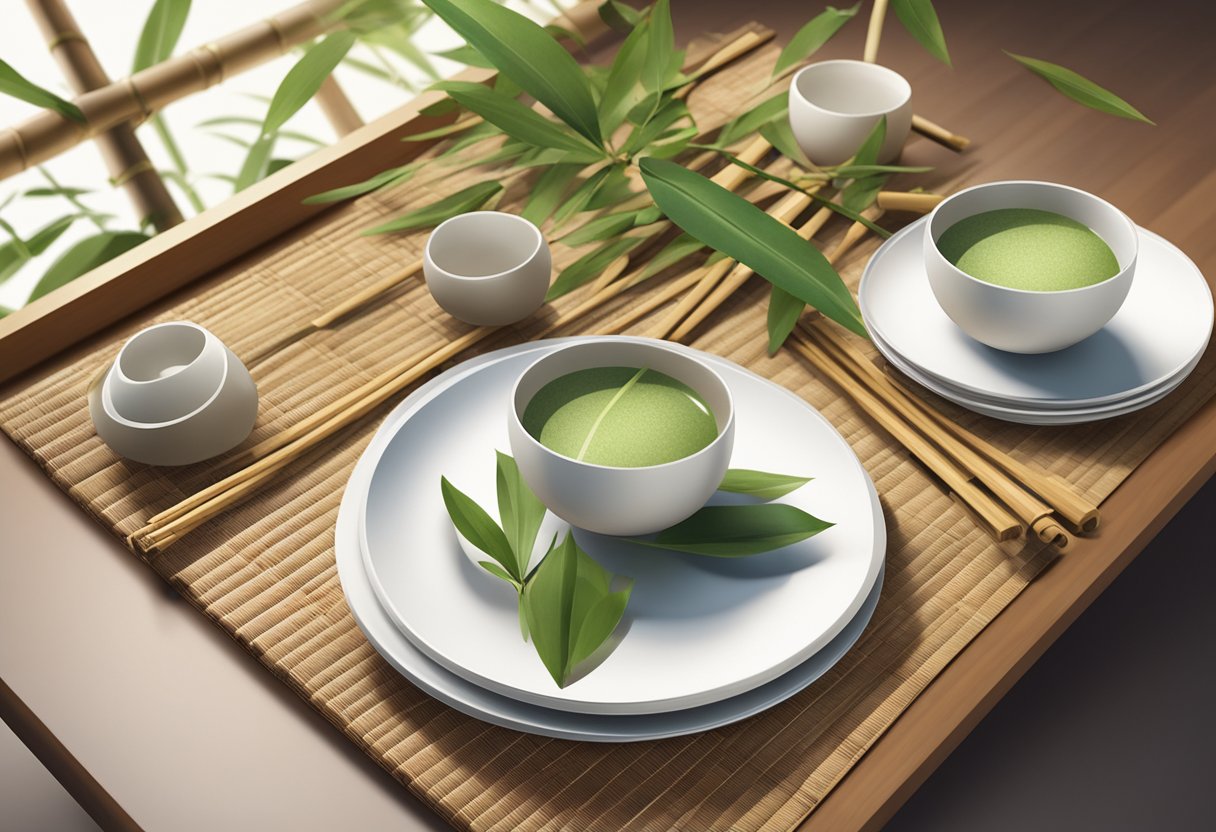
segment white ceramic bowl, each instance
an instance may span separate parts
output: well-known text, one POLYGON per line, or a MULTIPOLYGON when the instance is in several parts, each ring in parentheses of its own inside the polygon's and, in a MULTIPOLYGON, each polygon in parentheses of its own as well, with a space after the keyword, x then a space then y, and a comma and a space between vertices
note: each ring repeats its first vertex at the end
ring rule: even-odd
POLYGON ((910 85, 902 76, 890 69, 876 64, 853 60, 831 60, 808 65, 795 74, 790 83, 788 109, 791 128, 800 147, 811 161, 819 165, 837 165, 851 158, 882 117, 887 119, 885 140, 878 157, 880 163, 892 162, 898 158, 910 129, 912 114, 910 85))
POLYGON ((425 245, 424 272, 427 285, 436 302, 448 313, 465 322, 477 325, 505 325, 519 321, 536 311, 542 305, 550 283, 552 264, 549 246, 537 226, 520 216, 496 211, 476 211, 452 217, 435 228, 425 245))
POLYGON ((1138 235, 1133 221, 1109 203, 1084 191, 1061 184, 1032 181, 1003 181, 977 185, 954 194, 936 206, 925 226, 923 252, 929 285, 942 309, 967 335, 989 346, 1010 352, 1031 354, 1053 352, 1080 342, 1100 330, 1121 307, 1130 289, 1138 253, 1138 235), (1089 227, 1111 247, 1121 271, 1104 281, 1077 289, 1054 291, 1034 291, 1005 287, 974 278, 951 264, 937 247, 937 241, 948 228, 967 217, 987 211, 1009 208, 1032 208, 1060 213, 1089 227))
POLYGON ((620 341, 609 338, 589 338, 558 348, 539 359, 522 373, 512 392, 508 421, 508 434, 512 453, 527 484, 551 511, 574 526, 602 534, 632 536, 653 533, 682 521, 703 506, 720 484, 729 465, 735 430, 734 407, 729 388, 718 374, 706 364, 661 342, 620 341), (525 430, 521 418, 532 397, 546 384, 559 377, 579 370, 607 366, 644 367, 662 372, 688 385, 707 402, 718 424, 718 435, 708 446, 689 456, 665 464, 631 468, 610 467, 576 460, 545 447, 525 430))
POLYGON ((193 464, 232 449, 249 435, 257 416, 258 396, 255 384, 243 364, 216 336, 197 324, 183 321, 159 324, 142 330, 125 343, 101 384, 89 391, 90 413, 99 436, 120 456, 142 463, 169 466, 193 464))

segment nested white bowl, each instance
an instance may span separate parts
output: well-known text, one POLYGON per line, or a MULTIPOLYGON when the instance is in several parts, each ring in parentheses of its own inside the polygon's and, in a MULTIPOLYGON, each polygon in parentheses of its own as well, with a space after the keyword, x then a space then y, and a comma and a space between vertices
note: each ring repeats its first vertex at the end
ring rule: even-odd
POLYGON ((256 419, 258 403, 257 387, 241 361, 216 336, 195 323, 182 321, 159 324, 141 331, 125 343, 101 384, 89 391, 89 408, 98 435, 119 455, 138 462, 168 466, 192 464, 215 456, 236 446, 248 436, 256 419))
POLYGON ((1139 237, 1132 221, 1114 206, 1092 194, 1062 184, 1034 181, 1000 181, 973 186, 949 197, 936 207, 925 224, 923 253, 929 285, 942 309, 966 335, 991 347, 1015 353, 1032 354, 1052 352, 1076 344, 1101 330, 1120 309, 1131 287, 1138 254, 1139 237), (1010 288, 975 278, 950 263, 936 245, 946 229, 968 217, 988 211, 1012 208, 1029 208, 1055 212, 1082 223, 1099 235, 1113 251, 1121 270, 1102 282, 1071 290, 1039 291, 1010 288))
POLYGON ((682 521, 702 507, 719 486, 729 465, 735 432, 734 405, 729 388, 716 371, 694 357, 654 340, 627 342, 608 339, 588 338, 546 354, 522 373, 512 392, 508 417, 508 433, 511 450, 524 479, 536 495, 554 514, 576 527, 607 535, 632 536, 654 533, 682 521), (574 459, 547 448, 523 428, 522 417, 529 402, 542 387, 561 376, 584 369, 612 366, 644 367, 661 372, 687 385, 705 400, 717 422, 718 434, 710 444, 692 455, 660 465, 627 468, 600 465, 574 459))
POLYGON ((910 85, 901 75, 886 67, 868 62, 842 59, 813 63, 798 71, 791 80, 788 98, 788 111, 791 128, 800 147, 811 161, 820 165, 836 165, 852 157, 883 116, 887 119, 885 139, 878 155, 878 162, 891 162, 898 158, 910 130, 912 114, 910 85))
POLYGON ((551 255, 547 242, 537 226, 521 216, 497 211, 475 211, 452 217, 436 227, 427 240, 423 261, 426 284, 436 302, 451 315, 470 324, 491 326, 511 324, 529 316, 542 305, 549 286, 552 269, 551 255))

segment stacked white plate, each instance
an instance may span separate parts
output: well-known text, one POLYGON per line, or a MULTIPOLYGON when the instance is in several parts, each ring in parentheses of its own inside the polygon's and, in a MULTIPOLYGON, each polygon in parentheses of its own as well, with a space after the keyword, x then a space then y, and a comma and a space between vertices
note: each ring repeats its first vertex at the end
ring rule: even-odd
MULTIPOLYGON (((882 511, 871 481, 843 439, 811 406, 787 391, 726 360, 698 352, 729 384, 736 402, 737 428, 732 466, 815 477, 812 482, 781 499, 836 524, 810 540, 750 558, 722 559, 663 552, 576 530, 577 541, 608 570, 636 580, 619 641, 595 669, 561 689, 550 679, 532 645, 520 637, 514 591, 472 564, 463 551, 441 500, 440 475, 495 514, 495 449, 507 451, 506 410, 511 384, 531 362, 568 339, 515 346, 465 363, 428 382, 399 405, 380 428, 354 470, 342 502, 335 535, 339 574, 351 611, 372 644, 404 676, 427 693, 472 716, 517 730, 570 739, 617 742, 655 739, 711 729, 751 716, 792 696, 827 671, 856 642, 878 603, 886 538, 882 511)), ((547 540, 564 526, 550 516, 542 533, 547 540)))
POLYGON ((1195 367, 1208 344, 1213 324, 1213 303, 1210 289, 1195 264, 1181 251, 1155 233, 1140 228, 1140 248, 1132 288, 1121 309, 1099 333, 1062 351, 1037 355, 1023 355, 996 350, 970 338, 952 322, 938 304, 929 285, 922 259, 923 219, 896 233, 876 252, 865 270, 859 289, 860 309, 876 347, 893 366, 927 389, 978 413, 1008 421, 1041 425, 1083 423, 1124 415, 1156 403, 1177 388, 1195 367))

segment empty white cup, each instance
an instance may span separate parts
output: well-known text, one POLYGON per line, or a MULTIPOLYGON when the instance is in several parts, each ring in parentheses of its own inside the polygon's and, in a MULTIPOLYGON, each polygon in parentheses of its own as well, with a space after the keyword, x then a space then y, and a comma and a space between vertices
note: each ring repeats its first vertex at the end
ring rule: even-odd
POLYGON ((511 396, 508 418, 510 448, 525 482, 551 512, 574 526, 601 534, 630 536, 654 533, 682 521, 702 507, 718 488, 730 463, 735 428, 734 409, 730 390, 719 374, 688 352, 655 340, 608 336, 585 338, 544 355, 521 374, 511 396), (710 444, 691 455, 663 464, 640 467, 612 467, 573 459, 544 446, 523 427, 522 418, 529 402, 543 386, 562 376, 588 368, 613 366, 643 367, 661 372, 687 385, 706 401, 717 422, 718 434, 710 444))
POLYGON ((1033 181, 1000 181, 973 186, 949 197, 936 207, 925 224, 923 251, 929 284, 942 310, 970 337, 996 349, 1031 354, 1057 351, 1079 342, 1099 331, 1121 307, 1130 289, 1138 253, 1138 231, 1131 220, 1111 204, 1088 192, 1056 183, 1033 181), (1118 273, 1098 283, 1070 290, 1034 291, 1002 286, 975 278, 950 263, 937 247, 937 241, 948 228, 971 215, 1006 208, 1032 208, 1062 214, 1090 228, 1111 248, 1120 268, 1118 273))
POLYGON ((551 255, 547 242, 537 226, 522 217, 504 212, 476 211, 452 217, 434 229, 427 241, 424 256, 424 273, 427 285, 436 302, 448 313, 465 322, 477 325, 506 325, 526 318, 542 306, 549 286, 552 268, 551 255))
POLYGON ((216 456, 243 442, 257 420, 258 396, 255 384, 243 364, 216 336, 197 324, 181 321, 158 324, 141 331, 126 342, 100 384, 88 392, 90 412, 98 434, 117 454, 141 463, 168 466, 191 464, 216 456))
POLYGON ((898 158, 910 129, 912 114, 910 85, 902 76, 890 69, 873 63, 841 59, 810 64, 796 73, 790 83, 788 106, 790 125, 799 146, 814 164, 828 166, 843 163, 852 157, 883 116, 887 119, 885 140, 878 156, 878 163, 890 163, 898 158))

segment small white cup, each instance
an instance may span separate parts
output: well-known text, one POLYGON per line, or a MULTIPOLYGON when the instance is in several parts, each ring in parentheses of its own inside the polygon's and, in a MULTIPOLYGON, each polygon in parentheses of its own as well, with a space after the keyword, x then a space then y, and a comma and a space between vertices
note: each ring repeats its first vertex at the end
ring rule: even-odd
POLYGON ((159 324, 140 331, 125 343, 100 385, 89 391, 89 410, 98 434, 117 454, 141 463, 166 466, 187 465, 207 459, 233 448, 249 435, 257 416, 258 396, 255 384, 243 364, 216 336, 197 324, 183 321, 159 324))
POLYGON ((576 527, 602 534, 632 536, 656 532, 682 521, 702 507, 719 486, 730 463, 735 428, 734 407, 730 391, 720 375, 703 362, 658 340, 610 337, 590 337, 548 353, 522 373, 512 393, 508 419, 509 446, 526 483, 551 512, 576 527), (709 406, 718 424, 718 435, 708 446, 689 456, 659 465, 629 468, 605 466, 573 459, 545 447, 525 429, 521 420, 529 402, 542 387, 560 377, 583 369, 608 366, 646 367, 666 374, 691 387, 709 406))
POLYGON ((969 337, 1002 351, 1029 354, 1053 352, 1075 344, 1098 332, 1120 308, 1130 291, 1138 253, 1138 231, 1130 219, 1110 203, 1082 190, 1055 183, 1034 181, 1000 181, 973 186, 944 199, 931 213, 925 225, 923 252, 929 285, 942 309, 969 337), (1070 290, 1036 291, 1006 287, 972 277, 949 262, 937 247, 937 241, 950 226, 972 215, 1005 208, 1029 208, 1055 212, 1082 223, 1099 235, 1113 251, 1120 268, 1117 274, 1101 282, 1070 290))
POLYGON ((424 275, 431 294, 443 309, 460 320, 477 325, 505 325, 519 321, 536 311, 542 305, 549 286, 552 268, 550 249, 538 227, 528 220, 513 214, 491 211, 475 211, 452 217, 434 229, 427 241, 424 256, 424 275))
POLYGON ((887 119, 885 140, 878 156, 878 163, 890 163, 898 158, 910 129, 912 114, 910 85, 902 76, 890 69, 873 63, 841 59, 810 64, 796 73, 790 83, 788 109, 791 128, 800 147, 811 161, 819 165, 837 165, 852 157, 883 116, 887 119))

